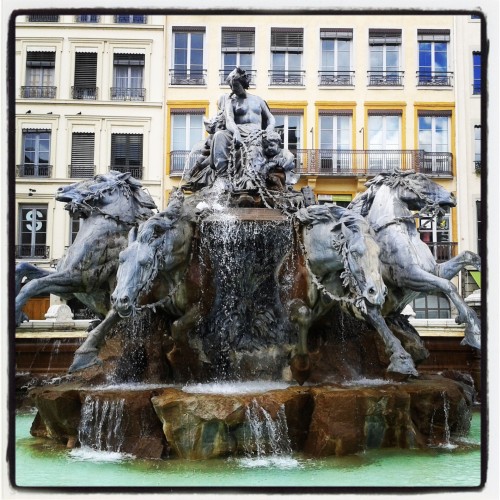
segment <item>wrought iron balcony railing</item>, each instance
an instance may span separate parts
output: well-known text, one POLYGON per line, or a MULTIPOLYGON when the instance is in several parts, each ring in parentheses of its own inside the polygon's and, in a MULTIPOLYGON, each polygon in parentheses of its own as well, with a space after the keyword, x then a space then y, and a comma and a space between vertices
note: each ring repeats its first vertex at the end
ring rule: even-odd
POLYGON ((147 16, 145 15, 115 15, 114 18, 114 23, 121 24, 146 24, 147 22, 147 16))
POLYGON ((318 83, 319 86, 350 86, 354 85, 354 79, 355 71, 335 71, 319 70, 318 73, 319 82, 318 83))
POLYGON ((130 172, 133 177, 137 179, 142 179, 143 173, 143 166, 133 166, 129 165, 125 166, 121 165, 111 165, 108 170, 114 170, 120 172, 130 172))
POLYGON ((414 170, 418 172, 423 172, 435 177, 452 175, 452 153, 439 153, 437 158, 432 157, 433 153, 427 153, 422 150, 343 150, 321 149, 298 149, 296 153, 296 173, 304 175, 345 176, 368 176, 396 169, 405 170, 414 170))
POLYGON ((111 100, 132 101, 145 101, 146 88, 131 88, 111 87, 110 94, 111 100))
POLYGON ((75 17, 75 22, 80 23, 99 23, 100 21, 100 15, 78 15, 76 16, 75 17))
POLYGON ((21 98, 32 98, 51 99, 56 97, 56 93, 57 87, 55 86, 21 86, 21 98))
POLYGON ((197 155, 190 156, 190 150, 177 150, 170 152, 170 176, 181 176, 186 168, 186 170, 193 167, 197 159, 197 155))
POLYGON ((481 93, 481 82, 474 82, 473 85, 473 95, 480 95, 481 93))
POLYGON ((304 84, 305 70, 277 70, 273 69, 269 71, 269 86, 303 86, 304 84))
POLYGON ((57 15, 31 15, 29 16, 28 17, 28 21, 31 22, 59 22, 59 16, 57 15))
POLYGON ((32 245, 28 244, 24 245, 15 245, 15 258, 20 259, 48 259, 50 252, 50 247, 45 245, 36 244, 32 245))
POLYGON ((68 178, 91 178, 95 175, 96 165, 73 164, 69 164, 68 167, 68 178))
POLYGON ((80 100, 96 100, 98 97, 98 87, 76 86, 71 87, 72 94, 72 98, 80 100))
POLYGON ((477 160, 479 161, 474 161, 474 167, 475 173, 480 174, 481 172, 481 160, 477 160))
POLYGON ((452 86, 453 72, 431 71, 417 71, 417 85, 422 86, 452 86))
POLYGON ((443 242, 433 243, 425 242, 430 249, 437 263, 445 262, 456 256, 457 249, 458 245, 456 242, 443 242))
MULTIPOLYGON (((229 85, 226 83, 226 79, 230 73, 234 68, 230 69, 223 69, 219 70, 220 81, 220 85, 229 85)), ((249 77, 249 81, 250 85, 255 85, 256 71, 257 70, 250 70, 246 69, 245 71, 246 73, 249 77)))
POLYGON ((368 86, 402 86, 403 84, 404 71, 367 71, 368 79, 368 86))
POLYGON ((37 165, 35 164, 21 164, 16 166, 16 177, 37 177, 50 178, 52 171, 52 165, 42 164, 37 165))
POLYGON ((206 85, 206 81, 207 71, 206 69, 169 69, 170 83, 172 85, 206 85))

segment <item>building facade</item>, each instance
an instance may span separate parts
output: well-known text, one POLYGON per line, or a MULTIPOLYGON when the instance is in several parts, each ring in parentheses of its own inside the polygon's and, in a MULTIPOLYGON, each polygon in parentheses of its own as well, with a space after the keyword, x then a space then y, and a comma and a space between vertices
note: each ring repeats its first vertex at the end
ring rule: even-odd
MULTIPOLYGON (((52 198, 56 188, 77 178, 116 167, 138 174, 161 208, 172 189, 180 184, 190 148, 206 136, 203 119, 216 115, 218 97, 230 90, 224 79, 237 64, 251 74, 250 92, 265 98, 273 112, 285 147, 295 154, 300 187, 311 186, 319 201, 347 205, 373 175, 396 168, 413 169, 427 174, 458 196, 459 205, 440 218, 419 220, 421 234, 439 262, 447 260, 463 249, 478 250, 480 179, 476 166, 480 165, 480 20, 468 16, 320 15, 209 15, 157 16, 60 16, 57 21, 18 19, 16 35, 16 80, 20 94, 16 102, 17 213, 19 258, 32 259, 44 266, 61 256, 77 226, 52 198), (34 230, 33 219, 45 230, 45 237, 34 230)), ((414 303, 418 317, 449 318, 452 310, 446 299, 429 297, 414 303)))

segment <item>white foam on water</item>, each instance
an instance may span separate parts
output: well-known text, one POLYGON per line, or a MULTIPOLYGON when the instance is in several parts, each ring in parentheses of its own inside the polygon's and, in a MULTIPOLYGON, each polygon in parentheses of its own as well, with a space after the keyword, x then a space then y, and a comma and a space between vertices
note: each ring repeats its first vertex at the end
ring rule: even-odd
POLYGON ((189 384, 183 387, 182 391, 187 393, 206 394, 220 394, 224 395, 262 393, 274 390, 281 390, 289 388, 291 384, 284 382, 260 381, 245 381, 243 382, 217 382, 209 383, 189 384))
POLYGON ((86 446, 79 448, 74 448, 69 452, 69 456, 72 460, 79 461, 102 462, 108 463, 113 462, 120 462, 135 459, 135 455, 120 452, 116 452, 97 450, 86 446))
POLYGON ((355 387, 369 386, 392 385, 397 385, 400 383, 383 379, 378 379, 360 378, 358 379, 348 380, 341 383, 342 386, 355 387))
POLYGON ((92 387, 91 388, 92 391, 136 391, 158 389, 162 389, 175 386, 167 384, 155 384, 133 383, 122 383, 120 384, 110 384, 92 387))
POLYGON ((238 465, 243 468, 267 468, 271 467, 281 469, 289 469, 300 468, 304 466, 297 460, 289 456, 270 456, 268 457, 264 456, 259 457, 248 457, 235 459, 238 465))

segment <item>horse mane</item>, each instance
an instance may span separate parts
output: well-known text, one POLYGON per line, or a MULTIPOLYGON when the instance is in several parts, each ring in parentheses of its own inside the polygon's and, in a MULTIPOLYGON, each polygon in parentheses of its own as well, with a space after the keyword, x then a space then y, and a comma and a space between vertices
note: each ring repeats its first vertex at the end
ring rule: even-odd
MULTIPOLYGON (((148 192, 144 190, 140 181, 131 176, 128 176, 118 181, 118 183, 124 183, 121 185, 125 186, 125 189, 131 193, 138 207, 136 215, 137 218, 149 218, 151 215, 151 209, 157 209, 156 204, 148 192)), ((109 174, 120 174, 120 172, 111 170, 109 174)))
POLYGON ((349 209, 333 204, 327 204, 323 205, 313 205, 299 210, 296 214, 297 219, 302 223, 311 226, 322 223, 335 223, 334 232, 343 224, 353 231, 367 231, 369 226, 365 219, 357 213, 349 209))

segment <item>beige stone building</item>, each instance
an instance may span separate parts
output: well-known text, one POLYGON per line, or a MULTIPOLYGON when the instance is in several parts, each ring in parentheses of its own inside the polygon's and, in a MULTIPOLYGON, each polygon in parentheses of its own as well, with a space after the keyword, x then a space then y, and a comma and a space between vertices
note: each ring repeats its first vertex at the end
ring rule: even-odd
MULTIPOLYGON (((458 196, 459 206, 438 220, 420 220, 422 236, 439 260, 446 260, 463 249, 477 250, 480 179, 474 166, 480 165, 480 78, 478 71, 481 21, 470 16, 382 15, 196 15, 155 16, 49 16, 57 20, 18 18, 16 34, 16 90, 16 145, 17 171, 16 208, 18 257, 46 265, 60 257, 72 238, 70 218, 53 198, 55 189, 80 177, 118 167, 136 172, 161 207, 172 189, 180 183, 188 152, 205 134, 202 118, 216 115, 218 96, 229 91, 225 78, 236 64, 248 71, 253 79, 249 91, 265 98, 273 112, 285 146, 296 155, 296 170, 301 176, 298 187, 311 185, 319 201, 346 204, 364 188, 364 183, 376 173, 394 168, 413 169, 426 173, 458 196), (45 232, 45 239, 22 228, 28 214, 39 217, 45 232), (125 158, 114 155, 116 150, 125 151, 125 158), (93 156, 88 151, 93 139, 93 156)), ((451 313, 448 301, 430 297, 415 304, 418 316, 448 319, 451 313)))

